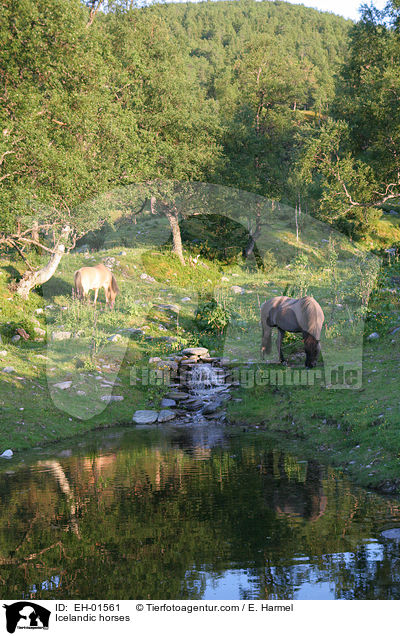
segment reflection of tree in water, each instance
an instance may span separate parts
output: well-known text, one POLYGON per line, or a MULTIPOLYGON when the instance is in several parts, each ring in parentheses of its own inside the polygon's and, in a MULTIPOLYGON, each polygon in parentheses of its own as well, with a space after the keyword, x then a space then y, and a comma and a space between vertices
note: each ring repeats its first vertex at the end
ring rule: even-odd
POLYGON ((19 598, 37 586, 36 598, 202 598, 205 587, 205 574, 218 576, 231 569, 248 569, 250 587, 239 592, 243 598, 292 598, 305 580, 333 581, 338 598, 399 598, 400 571, 394 545, 377 545, 381 551, 377 557, 363 543, 364 537, 373 537, 391 514, 389 507, 396 504, 360 490, 351 491, 347 482, 337 479, 332 471, 323 470, 314 462, 300 463, 289 456, 266 450, 266 442, 259 438, 239 435, 231 440, 221 439, 213 434, 202 441, 208 453, 201 457, 193 451, 196 445, 192 434, 178 433, 171 442, 165 438, 132 442, 117 453, 95 454, 62 458, 3 478, 0 483, 3 504, 0 510, 1 591, 4 598, 19 598), (58 589, 43 590, 41 583, 57 576, 60 581, 58 589))

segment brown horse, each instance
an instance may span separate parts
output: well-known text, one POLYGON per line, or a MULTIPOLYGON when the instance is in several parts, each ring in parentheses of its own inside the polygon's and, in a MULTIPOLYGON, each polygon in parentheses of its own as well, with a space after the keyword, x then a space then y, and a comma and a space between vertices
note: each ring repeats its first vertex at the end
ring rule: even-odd
POLYGON ((268 300, 261 305, 262 344, 261 351, 263 355, 271 352, 271 328, 278 327, 278 340, 277 344, 280 362, 285 363, 281 347, 285 331, 302 332, 306 356, 305 367, 310 368, 315 367, 320 350, 320 339, 324 316, 322 309, 316 300, 310 296, 297 299, 279 295, 268 300))
POLYGON ((115 277, 109 269, 102 264, 91 267, 83 267, 74 273, 74 283, 75 293, 78 298, 85 298, 90 290, 95 289, 94 304, 96 304, 99 289, 103 287, 105 292, 106 302, 112 310, 114 306, 116 295, 118 294, 119 290, 115 277))

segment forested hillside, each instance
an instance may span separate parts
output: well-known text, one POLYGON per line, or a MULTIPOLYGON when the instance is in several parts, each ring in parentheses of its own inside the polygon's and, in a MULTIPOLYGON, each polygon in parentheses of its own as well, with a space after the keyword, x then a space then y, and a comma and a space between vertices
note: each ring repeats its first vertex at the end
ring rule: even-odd
POLYGON ((335 76, 347 55, 349 31, 352 23, 332 14, 324 14, 315 10, 282 2, 257 2, 245 0, 238 2, 217 2, 157 5, 145 10, 150 14, 159 16, 175 37, 182 55, 186 55, 188 68, 193 72, 199 85, 204 89, 207 100, 213 100, 221 126, 222 162, 218 171, 213 173, 213 180, 256 192, 260 194, 293 202, 297 198, 287 181, 293 164, 298 129, 308 121, 320 120, 328 111, 335 94, 335 76))

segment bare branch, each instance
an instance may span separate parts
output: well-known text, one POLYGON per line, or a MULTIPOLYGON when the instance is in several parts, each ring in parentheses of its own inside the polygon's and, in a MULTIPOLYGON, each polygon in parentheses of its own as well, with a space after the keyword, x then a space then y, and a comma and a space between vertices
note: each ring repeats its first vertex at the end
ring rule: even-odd
POLYGON ((4 159, 7 155, 11 154, 15 154, 16 151, 12 150, 8 150, 10 151, 6 151, 1 155, 0 160, 0 165, 2 165, 4 161, 4 159))
POLYGON ((92 5, 90 11, 89 20, 87 24, 86 23, 86 28, 88 28, 93 22, 98 11, 100 7, 103 2, 103 0, 98 0, 97 4, 96 5, 96 0, 92 0, 92 5))

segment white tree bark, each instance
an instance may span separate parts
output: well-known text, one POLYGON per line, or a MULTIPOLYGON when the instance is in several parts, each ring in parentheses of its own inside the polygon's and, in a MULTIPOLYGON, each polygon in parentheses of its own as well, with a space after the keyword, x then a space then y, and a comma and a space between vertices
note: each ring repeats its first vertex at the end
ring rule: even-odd
POLYGON ((65 243, 71 231, 71 227, 67 226, 62 230, 60 242, 55 246, 54 250, 51 254, 50 258, 46 265, 39 270, 26 272, 17 286, 17 292, 22 298, 27 298, 31 289, 48 281, 54 274, 57 269, 62 257, 65 252, 65 243))

